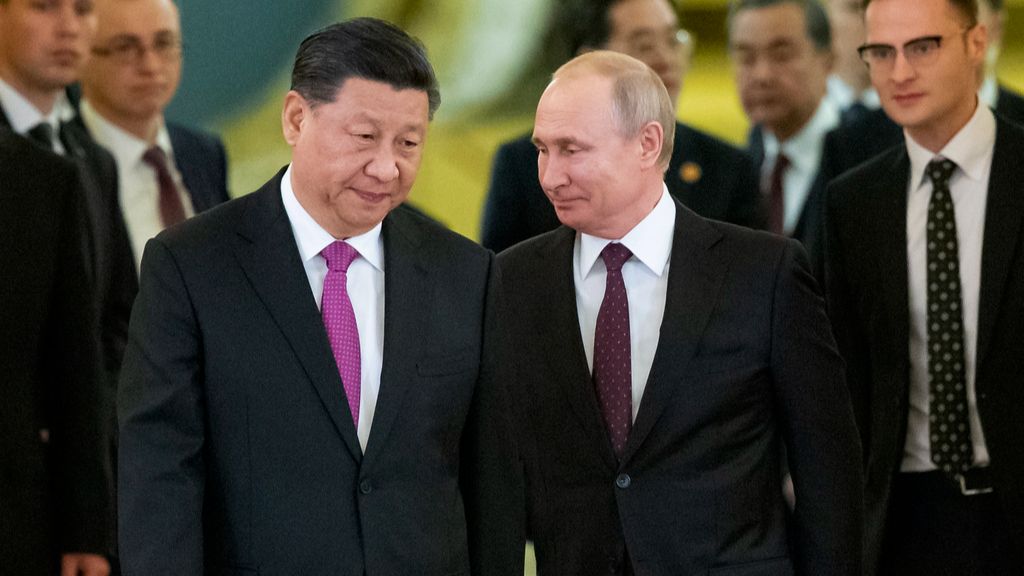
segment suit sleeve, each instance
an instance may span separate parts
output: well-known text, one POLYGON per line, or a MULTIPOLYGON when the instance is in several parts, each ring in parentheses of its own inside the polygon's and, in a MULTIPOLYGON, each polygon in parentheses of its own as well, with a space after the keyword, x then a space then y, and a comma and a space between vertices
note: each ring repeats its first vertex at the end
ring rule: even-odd
POLYGON ((489 188, 486 194, 481 233, 481 245, 495 252, 500 252, 524 239, 521 232, 527 225, 521 221, 525 216, 522 195, 534 189, 536 185, 528 185, 522 181, 515 145, 506 144, 499 149, 495 156, 489 188))
POLYGON ((507 345, 498 325, 499 309, 498 293, 500 284, 495 259, 491 254, 485 313, 483 355, 479 379, 463 435, 461 454, 460 482, 466 509, 471 567, 473 576, 521 576, 523 572, 525 538, 524 533, 524 495, 521 468, 513 440, 508 382, 507 345))
POLYGON ((118 419, 120 431, 119 462, 119 519, 121 560, 123 575, 203 575, 203 531, 202 518, 205 472, 203 454, 205 432, 200 333, 183 277, 171 252, 158 237, 148 243, 143 260, 140 292, 133 312, 129 339, 118 396, 118 419))
POLYGON ((51 388, 47 393, 55 406, 51 435, 54 459, 54 475, 60 551, 66 553, 76 552, 108 555, 113 553, 114 511, 113 470, 106 443, 108 427, 107 409, 110 405, 109 388, 103 378, 101 355, 96 336, 98 329, 92 292, 86 267, 84 207, 78 189, 69 187, 66 201, 62 203, 59 272, 45 329, 52 346, 45 346, 42 364, 51 388))
POLYGON ((774 296, 772 327, 772 368, 790 468, 795 488, 796 506, 793 519, 794 561, 798 574, 805 576, 833 575, 859 576, 860 568, 863 493, 859 442, 844 378, 843 362, 836 349, 823 302, 803 250, 796 241, 788 241, 778 268, 774 296))

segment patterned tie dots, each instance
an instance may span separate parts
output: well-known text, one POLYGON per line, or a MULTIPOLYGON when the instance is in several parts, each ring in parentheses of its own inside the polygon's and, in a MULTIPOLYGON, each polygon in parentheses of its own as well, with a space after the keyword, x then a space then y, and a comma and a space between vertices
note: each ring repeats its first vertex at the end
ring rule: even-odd
POLYGON ((347 290, 347 270, 352 261, 359 257, 359 253, 351 246, 343 241, 335 241, 324 249, 321 254, 327 262, 328 272, 325 278, 321 306, 322 316, 333 353, 341 378, 354 424, 358 427, 361 385, 361 361, 358 331, 353 308, 347 290))
POLYGON ((934 186, 928 209, 927 230, 927 328, 929 387, 929 431, 932 462, 948 476, 954 477, 972 466, 973 456, 968 414, 964 355, 958 244, 954 208, 949 187, 949 179, 958 166, 946 159, 935 159, 927 166, 927 174, 934 186))
POLYGON ((622 265, 633 255, 629 249, 619 243, 609 243, 601 253, 607 270, 605 294, 599 310, 595 332, 593 378, 598 402, 616 455, 621 457, 626 445, 632 422, 631 385, 631 357, 628 301, 621 270, 622 265))

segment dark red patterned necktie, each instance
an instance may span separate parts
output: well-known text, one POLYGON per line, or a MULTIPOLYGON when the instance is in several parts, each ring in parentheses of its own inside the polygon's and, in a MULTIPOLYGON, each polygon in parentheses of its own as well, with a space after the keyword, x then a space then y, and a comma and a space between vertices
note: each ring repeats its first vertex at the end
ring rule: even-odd
POLYGON ((619 243, 609 243, 600 254, 607 269, 605 294, 599 310, 595 332, 593 374, 593 379, 598 402, 616 455, 621 457, 626 445, 632 422, 631 383, 631 357, 628 301, 622 274, 621 267, 632 255, 629 249, 619 243))

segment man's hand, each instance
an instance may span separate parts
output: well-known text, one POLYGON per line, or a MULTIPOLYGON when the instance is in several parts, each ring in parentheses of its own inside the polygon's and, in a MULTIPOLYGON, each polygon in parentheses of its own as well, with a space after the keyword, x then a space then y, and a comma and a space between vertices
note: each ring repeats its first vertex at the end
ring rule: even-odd
POLYGON ((110 565, 106 558, 100 555, 84 553, 69 553, 62 555, 61 570, 61 576, 109 576, 110 572, 110 565))

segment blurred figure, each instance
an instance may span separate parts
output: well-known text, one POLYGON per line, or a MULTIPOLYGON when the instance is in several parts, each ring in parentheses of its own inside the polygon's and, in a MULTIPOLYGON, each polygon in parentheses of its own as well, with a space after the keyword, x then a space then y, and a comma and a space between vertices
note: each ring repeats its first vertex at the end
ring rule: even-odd
MULTIPOLYGON (((606 49, 631 55, 651 67, 666 86, 673 105, 678 99, 690 54, 689 36, 680 28, 674 8, 667 0, 602 0, 569 2, 560 25, 571 40, 572 52, 577 54, 596 49, 606 49)), ((671 194, 700 215, 752 227, 764 227, 764 210, 758 193, 756 172, 750 159, 740 151, 720 140, 677 121, 673 151, 665 178, 671 194)), ((502 145, 496 154, 482 221, 482 245, 499 252, 518 242, 556 228, 559 222, 538 181, 536 150, 528 134, 502 145)))
POLYGON ((831 27, 834 59, 833 71, 827 79, 827 90, 828 96, 840 111, 842 123, 847 123, 857 120, 871 110, 877 110, 880 106, 877 93, 871 86, 868 73, 856 50, 864 41, 865 35, 861 0, 825 0, 825 5, 831 27))
POLYGON ((112 471, 106 451, 105 434, 106 387, 102 383, 94 302, 87 265, 85 215, 76 165, 0 128, 0 283, 0 379, 3 383, 3 400, 0 404, 0 555, 3 559, 2 573, 23 576, 106 576, 110 571, 113 508, 112 471))
MULTIPOLYGON (((826 182, 836 177, 892 147, 904 145, 903 131, 898 124, 892 121, 883 109, 869 112, 861 118, 835 130, 826 137, 823 165, 823 171, 826 182)), ((1011 122, 1024 126, 1024 97, 998 82, 996 67, 1001 49, 1006 20, 1006 10, 1002 0, 978 0, 978 22, 988 30, 989 46, 987 50, 984 65, 977 70, 982 79, 978 94, 982 102, 1011 122)))
POLYGON ((292 149, 292 163, 257 191, 164 231, 147 244, 118 403, 120 429, 119 492, 122 563, 126 576, 160 574, 194 576, 240 572, 268 574, 521 576, 523 572, 522 497, 498 355, 496 320, 497 273, 493 253, 399 206, 408 196, 420 166, 430 119, 441 102, 436 77, 422 46, 393 24, 361 17, 327 27, 307 37, 299 47, 281 115, 283 135, 292 149))
POLYGON ((163 112, 177 90, 181 72, 182 45, 178 9, 172 0, 96 0, 98 27, 91 49, 92 55, 82 75, 83 101, 81 105, 82 118, 94 138, 114 155, 118 165, 120 207, 130 238, 136 264, 140 263, 145 243, 166 227, 227 200, 225 151, 219 139, 164 121, 163 112))
POLYGON ((671 197, 662 177, 671 156, 674 116, 667 91, 653 71, 635 58, 600 50, 577 57, 558 70, 539 102, 533 135, 542 185, 563 227, 518 244, 499 255, 505 311, 503 330, 513 347, 514 369, 510 375, 526 476, 528 521, 541 576, 736 574, 860 576, 861 478, 855 425, 823 302, 800 245, 792 240, 700 217, 671 197), (790 518, 782 494, 779 452, 785 439, 797 494, 797 509, 790 518))
POLYGON ((866 7, 867 42, 860 49, 887 115, 903 128, 905 144, 887 151, 831 183, 828 194, 828 296, 834 331, 847 365, 848 380, 864 448, 866 574, 913 576, 1002 576, 1024 572, 1024 453, 1019 442, 1024 435, 1024 388, 1019 383, 1024 352, 1024 198, 1020 193, 1024 172, 1024 129, 996 115, 977 96, 979 73, 987 53, 986 29, 977 19, 976 0, 871 0, 866 7))
POLYGON ((840 122, 839 110, 826 96, 826 81, 833 62, 829 23, 823 7, 815 0, 735 0, 729 11, 729 50, 733 60, 741 104, 753 127, 749 139, 749 150, 760 170, 762 189, 768 208, 768 230, 800 240, 811 258, 813 268, 820 279, 823 232, 823 185, 819 173, 824 135, 840 122))

